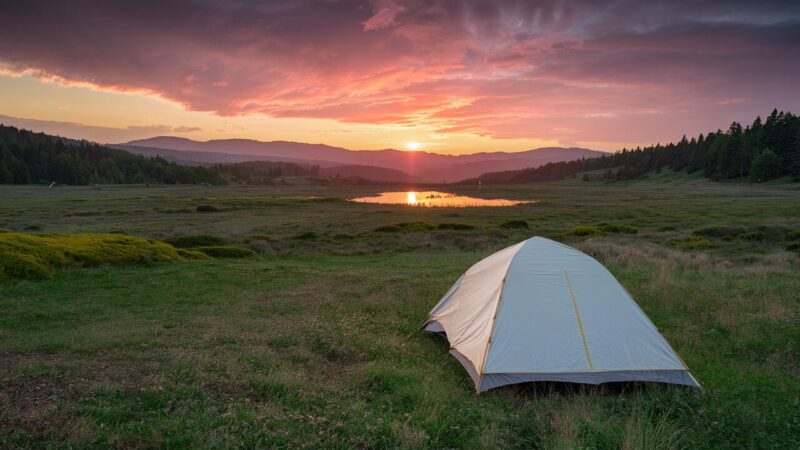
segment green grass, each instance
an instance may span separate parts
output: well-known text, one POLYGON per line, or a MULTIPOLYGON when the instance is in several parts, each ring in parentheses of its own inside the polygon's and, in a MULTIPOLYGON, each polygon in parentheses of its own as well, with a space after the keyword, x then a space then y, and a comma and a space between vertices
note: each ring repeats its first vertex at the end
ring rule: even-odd
POLYGON ((169 245, 149 239, 118 235, 78 234, 74 235, 40 235, 11 232, 0 233, 0 281, 4 278, 25 278, 40 279, 52 277, 54 269, 71 266, 95 266, 107 264, 120 264, 137 262, 166 261, 174 261, 183 259, 177 250, 169 245))
POLYGON ((256 254, 253 250, 246 248, 231 246, 198 246, 193 249, 213 258, 241 258, 253 256, 256 254))
POLYGON ((0 448, 122 447, 131 448, 309 447, 342 448, 797 448, 800 443, 800 306, 800 254, 786 251, 791 231, 800 229, 800 193, 792 184, 757 186, 655 178, 644 182, 606 184, 580 181, 507 187, 456 187, 459 194, 534 200, 538 203, 505 208, 415 208, 347 203, 340 198, 376 193, 376 187, 277 186, 273 187, 92 187, 78 188, 0 187, 0 227, 17 231, 36 224, 46 233, 125 233, 159 241, 173 236, 208 235, 224 239, 226 245, 251 248, 258 255, 242 259, 181 260, 167 263, 53 267, 50 280, 9 280, 0 286, 0 448), (581 386, 546 384, 509 386, 479 395, 442 338, 420 334, 417 328, 429 310, 470 265, 497 250, 534 235, 559 239, 596 257, 622 282, 703 385, 703 391, 661 385, 581 386), (638 231, 579 236, 568 234, 575 226, 602 230, 603 224, 627 225, 638 231), (213 203, 213 221, 194 207, 213 203), (505 228, 500 223, 524 220, 530 228, 505 228), (683 248, 686 241, 707 240, 706 248, 683 248), (765 239, 738 239, 748 232, 763 232, 765 239), (399 226, 400 232, 375 232, 383 226, 399 226), (725 232, 694 232, 724 226, 725 232), (473 228, 441 227, 456 222, 473 228), (294 238, 310 231, 314 239, 294 238))

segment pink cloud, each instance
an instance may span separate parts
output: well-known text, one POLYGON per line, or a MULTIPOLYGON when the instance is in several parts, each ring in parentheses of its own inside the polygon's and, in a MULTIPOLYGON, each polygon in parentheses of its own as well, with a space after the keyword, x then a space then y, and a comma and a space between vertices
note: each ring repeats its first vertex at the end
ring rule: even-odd
POLYGON ((733 119, 743 120, 776 107, 797 110, 800 105, 800 25, 800 8, 795 3, 767 2, 760 5, 741 4, 735 11, 723 2, 685 2, 643 3, 630 0, 604 4, 594 2, 442 1, 309 1, 264 3, 202 0, 152 3, 145 1, 99 2, 88 1, 54 2, 38 0, 6 4, 4 26, 0 28, 0 67, 118 90, 144 90, 178 102, 192 110, 212 111, 221 115, 264 114, 277 117, 329 118, 345 122, 423 124, 445 132, 466 132, 495 137, 621 141, 661 139, 721 126, 733 119))

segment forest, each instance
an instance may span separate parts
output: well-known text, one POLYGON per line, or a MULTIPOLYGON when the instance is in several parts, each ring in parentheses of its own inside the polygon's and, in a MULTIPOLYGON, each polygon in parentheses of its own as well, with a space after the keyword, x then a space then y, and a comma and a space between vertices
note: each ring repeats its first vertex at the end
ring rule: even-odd
MULTIPOLYGON (((660 144, 643 148, 627 149, 602 157, 565 162, 551 163, 535 168, 483 174, 477 179, 484 183, 517 183, 555 181, 587 172, 600 171, 600 178, 610 182, 637 179, 650 172, 659 172, 666 169, 691 173, 700 172, 710 180, 742 179, 760 182, 784 176, 790 176, 796 181, 800 180, 800 117, 789 112, 779 112, 774 109, 764 122, 758 116, 752 124, 745 127, 734 121, 726 131, 719 130, 688 139, 684 136, 678 143, 660 144)), ((590 179, 590 174, 584 174, 584 180, 590 179)), ((467 180, 470 184, 476 180, 467 180)))
POLYGON ((209 167, 181 165, 158 157, 149 158, 90 142, 72 140, 0 125, 0 184, 56 183, 73 185, 162 183, 167 184, 269 184, 278 176, 316 176, 319 172, 319 166, 279 162, 260 161, 231 164, 217 164, 209 167))

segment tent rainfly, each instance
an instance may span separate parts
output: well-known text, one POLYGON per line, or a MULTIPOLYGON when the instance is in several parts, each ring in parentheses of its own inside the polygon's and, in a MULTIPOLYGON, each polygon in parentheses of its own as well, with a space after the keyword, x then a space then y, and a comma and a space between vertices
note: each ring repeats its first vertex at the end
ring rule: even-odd
POLYGON ((432 310, 422 326, 423 331, 445 334, 450 344, 450 351, 467 370, 479 393, 503 385, 535 381, 552 381, 593 384, 626 381, 650 381, 700 387, 686 366, 627 292, 606 268, 593 258, 573 248, 542 237, 534 237, 490 255, 467 270, 432 310))

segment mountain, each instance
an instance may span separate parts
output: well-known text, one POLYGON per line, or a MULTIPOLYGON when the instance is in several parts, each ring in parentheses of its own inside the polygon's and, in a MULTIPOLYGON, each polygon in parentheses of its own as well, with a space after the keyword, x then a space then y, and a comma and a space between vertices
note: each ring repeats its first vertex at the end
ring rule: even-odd
POLYGON ((287 161, 318 165, 323 168, 342 166, 369 166, 400 171, 422 182, 452 182, 478 176, 488 171, 516 170, 528 167, 535 167, 548 163, 598 157, 606 153, 582 148, 566 148, 550 147, 518 152, 484 152, 467 155, 446 155, 422 151, 411 152, 393 149, 373 150, 353 150, 321 144, 312 144, 282 141, 267 142, 244 139, 213 140, 204 142, 170 136, 163 136, 133 141, 115 146, 133 152, 147 152, 148 156, 158 155, 166 159, 192 161, 199 164, 251 160, 287 161))
POLYGON ((367 180, 385 182, 412 183, 420 180, 413 176, 398 170, 387 168, 374 166, 354 165, 343 165, 326 168, 320 168, 319 173, 320 177, 333 178, 343 178, 347 179, 356 178, 367 180))
POLYGON ((114 148, 125 150, 131 153, 152 158, 159 157, 178 164, 193 166, 208 166, 216 164, 237 164, 262 161, 291 163, 303 165, 311 165, 320 167, 318 175, 325 178, 359 179, 363 181, 388 182, 412 182, 419 181, 416 177, 395 169, 383 167, 351 164, 343 165, 339 162, 293 158, 282 156, 264 156, 210 152, 187 151, 138 146, 123 144, 116 144, 114 148))

